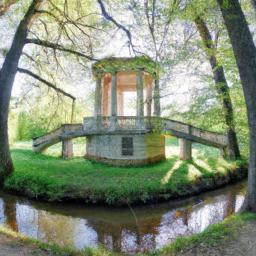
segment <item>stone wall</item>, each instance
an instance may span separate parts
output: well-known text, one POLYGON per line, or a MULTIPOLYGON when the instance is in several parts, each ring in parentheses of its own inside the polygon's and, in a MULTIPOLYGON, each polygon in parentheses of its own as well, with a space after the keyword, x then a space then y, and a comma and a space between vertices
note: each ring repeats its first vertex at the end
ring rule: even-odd
MULTIPOLYGON (((86 145, 87 158, 103 162, 110 162, 106 160, 123 160, 121 161, 116 161, 116 165, 139 165, 145 163, 151 162, 155 162, 160 160, 165 159, 165 139, 163 135, 155 134, 143 134, 131 135, 120 134, 116 135, 95 135, 87 137, 87 147, 86 145), (133 154, 128 156, 122 155, 122 138, 124 137, 133 138, 133 154)), ((115 161, 111 162, 111 164, 115 164, 115 161)))

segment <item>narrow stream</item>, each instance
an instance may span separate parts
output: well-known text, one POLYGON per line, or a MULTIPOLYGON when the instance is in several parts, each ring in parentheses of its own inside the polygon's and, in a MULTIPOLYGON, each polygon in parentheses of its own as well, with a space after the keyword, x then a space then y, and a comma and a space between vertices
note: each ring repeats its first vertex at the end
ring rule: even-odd
POLYGON ((179 236, 183 236, 188 235, 202 231, 211 224, 216 223, 222 220, 226 217, 239 210, 244 199, 246 182, 242 182, 234 185, 185 200, 173 201, 156 205, 141 206, 130 208, 118 208, 91 206, 87 206, 80 204, 61 203, 55 204, 36 202, 13 196, 0 192, 0 225, 6 226, 27 236, 35 238, 45 242, 52 242, 61 245, 71 245, 79 249, 89 246, 96 247, 100 244, 113 251, 131 253, 154 250, 162 247, 179 236))

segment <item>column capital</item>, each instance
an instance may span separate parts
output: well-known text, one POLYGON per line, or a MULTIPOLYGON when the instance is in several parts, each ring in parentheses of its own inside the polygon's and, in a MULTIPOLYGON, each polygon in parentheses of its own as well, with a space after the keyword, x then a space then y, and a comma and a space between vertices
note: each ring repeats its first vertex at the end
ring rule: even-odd
POLYGON ((95 75, 95 79, 98 80, 103 78, 105 74, 103 73, 98 73, 95 75))
POLYGON ((119 71, 113 70, 115 71, 111 71, 110 75, 111 73, 111 76, 113 76, 115 75, 116 76, 118 72, 119 71))

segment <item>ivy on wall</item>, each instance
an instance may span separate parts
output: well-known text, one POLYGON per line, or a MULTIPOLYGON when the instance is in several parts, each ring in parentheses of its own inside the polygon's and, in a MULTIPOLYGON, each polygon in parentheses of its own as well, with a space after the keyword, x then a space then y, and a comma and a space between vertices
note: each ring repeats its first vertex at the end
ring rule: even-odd
POLYGON ((92 69, 95 76, 108 73, 113 73, 123 71, 135 71, 142 70, 149 73, 154 77, 157 77, 159 73, 160 69, 160 65, 147 56, 136 56, 138 57, 126 58, 117 58, 113 57, 107 58, 100 60, 93 64, 92 69))

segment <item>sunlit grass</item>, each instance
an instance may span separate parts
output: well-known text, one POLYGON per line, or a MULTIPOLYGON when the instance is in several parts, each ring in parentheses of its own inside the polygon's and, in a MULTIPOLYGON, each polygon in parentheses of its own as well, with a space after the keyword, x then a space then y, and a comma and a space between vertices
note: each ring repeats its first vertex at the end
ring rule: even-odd
POLYGON ((171 177, 175 171, 177 171, 180 167, 182 163, 182 161, 178 160, 177 160, 170 170, 166 173, 166 174, 163 178, 162 177, 161 184, 165 185, 166 184, 170 181, 171 177))
MULTIPOLYGON (((77 199, 92 203, 125 204, 140 202, 149 202, 189 195, 199 188, 193 187, 203 182, 215 184, 206 180, 212 180, 217 173, 220 178, 230 174, 230 170, 234 170, 244 162, 233 162, 227 161, 216 155, 216 150, 212 149, 211 155, 208 147, 201 147, 195 151, 193 161, 180 161, 177 154, 168 155, 168 160, 141 167, 116 167, 89 161, 81 157, 76 157, 71 160, 63 160, 59 157, 60 153, 60 145, 56 145, 48 150, 47 154, 36 154, 31 151, 31 143, 17 143, 12 150, 12 154, 15 166, 15 172, 5 183, 5 188, 35 198, 43 198, 47 200, 55 200, 77 199)), ((169 138, 166 142, 168 152, 175 152, 178 144, 177 139, 169 138)), ((85 153, 85 145, 84 141, 79 140, 75 142, 74 147, 83 156, 85 153)))
POLYGON ((190 164, 189 163, 188 170, 188 179, 192 181, 193 181, 197 179, 203 175, 200 171, 200 170, 197 169, 194 165, 190 164))

